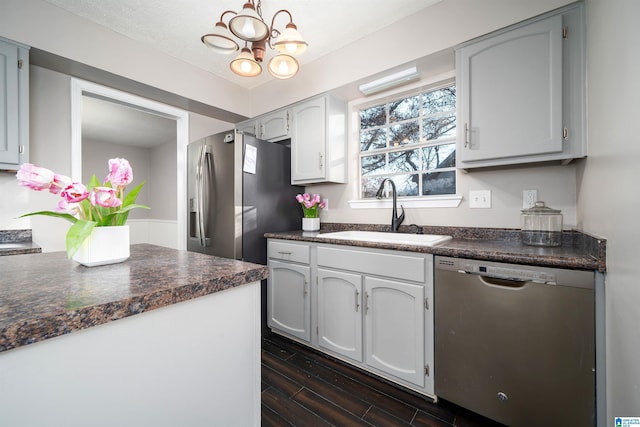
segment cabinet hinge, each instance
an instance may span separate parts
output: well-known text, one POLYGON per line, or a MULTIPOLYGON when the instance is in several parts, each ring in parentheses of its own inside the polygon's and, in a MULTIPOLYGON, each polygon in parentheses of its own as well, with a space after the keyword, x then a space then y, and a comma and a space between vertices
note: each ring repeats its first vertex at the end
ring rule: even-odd
POLYGON ((569 133, 568 128, 564 127, 566 128, 563 128, 563 140, 567 140, 568 138, 569 133))
POLYGON ((429 308, 428 298, 429 297, 425 298, 425 309, 428 310, 429 308))
POLYGON ((20 59, 18 61, 18 69, 22 69, 23 67, 23 61, 24 60, 20 59))
POLYGON ((563 39, 567 39, 568 37, 568 26, 564 26, 563 29, 563 39))
POLYGON ((425 376, 429 376, 430 374, 429 365, 425 365, 424 370, 424 372, 425 376))

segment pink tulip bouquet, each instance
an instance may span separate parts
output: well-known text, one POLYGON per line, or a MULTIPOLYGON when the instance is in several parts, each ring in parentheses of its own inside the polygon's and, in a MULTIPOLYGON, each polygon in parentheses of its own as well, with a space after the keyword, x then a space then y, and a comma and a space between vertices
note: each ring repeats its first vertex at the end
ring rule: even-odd
POLYGON ((301 205, 303 210, 303 214, 304 218, 319 218, 320 210, 325 208, 326 204, 320 200, 320 196, 317 194, 310 195, 309 193, 299 194, 295 198, 301 205))
POLYGON ((94 174, 87 185, 72 181, 69 177, 57 174, 47 169, 30 164, 23 164, 17 174, 17 178, 20 184, 37 191, 47 190, 61 198, 55 211, 42 211, 25 214, 21 216, 44 215, 66 219, 72 223, 66 236, 66 245, 68 257, 72 257, 91 233, 94 227, 115 226, 125 225, 130 210, 136 208, 150 209, 146 205, 134 204, 137 196, 145 182, 141 183, 125 195, 124 188, 133 181, 133 175, 132 168, 126 159, 115 158, 108 161, 109 171, 103 183, 99 182, 94 174))

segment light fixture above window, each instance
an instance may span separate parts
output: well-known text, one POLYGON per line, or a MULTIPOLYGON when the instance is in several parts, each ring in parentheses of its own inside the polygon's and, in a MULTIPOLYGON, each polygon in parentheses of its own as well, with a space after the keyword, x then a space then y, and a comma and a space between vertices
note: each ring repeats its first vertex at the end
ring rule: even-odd
POLYGON ((416 79, 420 76, 415 66, 409 68, 383 77, 370 82, 359 85, 359 90, 367 96, 376 93, 405 84, 416 79))
POLYGON ((264 58, 266 45, 279 52, 269 61, 268 68, 270 74, 279 79, 287 79, 292 77, 298 72, 299 64, 293 55, 297 55, 303 53, 308 45, 297 30, 296 26, 293 22, 291 13, 284 9, 279 10, 274 14, 269 27, 262 18, 261 5, 261 0, 248 0, 239 13, 229 10, 223 12, 211 33, 206 34, 201 37, 202 42, 216 52, 222 54, 231 54, 236 52, 240 49, 240 45, 234 38, 240 39, 245 45, 235 59, 231 61, 230 67, 233 72, 241 76, 250 77, 258 76, 262 70, 261 62, 264 58), (289 16, 289 22, 282 32, 274 27, 276 17, 283 12, 289 16), (226 14, 234 14, 226 25, 223 20, 226 14))

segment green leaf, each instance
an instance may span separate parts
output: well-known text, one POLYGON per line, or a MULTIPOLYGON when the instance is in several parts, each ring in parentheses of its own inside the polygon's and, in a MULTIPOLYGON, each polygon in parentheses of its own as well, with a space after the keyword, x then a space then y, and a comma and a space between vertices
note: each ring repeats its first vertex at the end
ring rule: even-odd
POLYGON ((142 183, 130 190, 130 191, 125 197, 123 201, 122 207, 116 220, 116 225, 124 225, 128 218, 128 210, 131 209, 123 210, 130 206, 138 207, 143 208, 150 209, 149 207, 142 205, 134 205, 138 194, 144 185, 145 185, 146 181, 143 181, 142 183))
POLYGON ((91 233, 93 229, 97 226, 97 222, 82 220, 77 220, 69 229, 66 236, 66 246, 68 258, 71 259, 80 247, 84 241, 91 233))
POLYGON ((93 174, 87 186, 87 188, 90 192, 94 187, 97 187, 102 185, 100 181, 97 178, 95 174, 93 174))
POLYGON ((77 222, 79 220, 78 219, 71 215, 67 213, 63 213, 50 211, 37 211, 39 212, 34 212, 25 214, 20 216, 20 218, 30 216, 37 215, 41 215, 55 217, 65 219, 73 223, 77 222))
POLYGON ((131 204, 135 203, 136 197, 137 199, 138 194, 141 190, 141 188, 145 185, 146 181, 143 181, 142 183, 130 190, 130 191, 124 198, 122 206, 125 207, 131 204))

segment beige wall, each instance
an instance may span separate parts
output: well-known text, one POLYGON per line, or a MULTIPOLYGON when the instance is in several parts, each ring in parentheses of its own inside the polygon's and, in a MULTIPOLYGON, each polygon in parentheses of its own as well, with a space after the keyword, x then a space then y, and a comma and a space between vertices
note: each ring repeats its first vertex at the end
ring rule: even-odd
POLYGON ((640 95, 640 27, 637 22, 640 15, 640 2, 633 0, 587 0, 588 114, 589 156, 578 168, 578 222, 583 229, 607 238, 606 314, 607 366, 607 426, 614 426, 614 416, 640 416, 640 332, 640 286, 637 275, 640 234, 639 222, 640 200, 637 196, 640 182, 640 169, 637 162, 640 157, 640 144, 636 128, 640 114, 638 99, 640 95))

